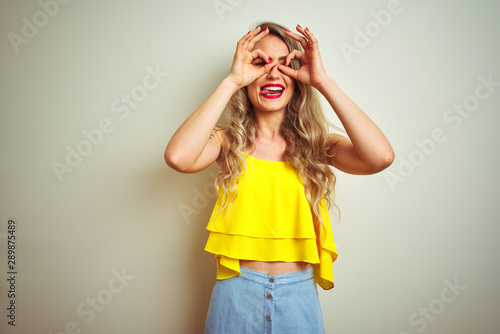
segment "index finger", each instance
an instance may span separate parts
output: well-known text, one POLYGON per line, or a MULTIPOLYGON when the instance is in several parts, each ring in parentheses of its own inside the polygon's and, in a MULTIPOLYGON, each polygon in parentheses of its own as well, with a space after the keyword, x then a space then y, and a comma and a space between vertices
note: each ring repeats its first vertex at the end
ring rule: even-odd
POLYGON ((266 53, 259 49, 255 50, 250 53, 252 59, 252 63, 255 59, 261 59, 267 64, 271 62, 269 57, 266 53))
MULTIPOLYGON (((309 41, 305 38, 307 37, 302 36, 290 31, 286 31, 286 35, 292 38, 301 44, 302 48, 305 50, 309 48, 309 41)), ((299 26, 297 26, 297 30, 302 33, 304 33, 299 30, 299 26)))
MULTIPOLYGON (((242 37, 241 38, 237 43, 238 45, 242 45, 250 38, 255 35, 254 33, 256 29, 252 30, 254 31, 247 31, 249 32, 242 37)), ((258 28, 260 28, 259 26, 258 28)))
POLYGON ((267 28, 263 31, 254 35, 257 29, 261 29, 259 25, 250 35, 251 36, 245 43, 247 48, 251 50, 253 49, 254 45, 269 34, 269 28, 265 27, 267 28))

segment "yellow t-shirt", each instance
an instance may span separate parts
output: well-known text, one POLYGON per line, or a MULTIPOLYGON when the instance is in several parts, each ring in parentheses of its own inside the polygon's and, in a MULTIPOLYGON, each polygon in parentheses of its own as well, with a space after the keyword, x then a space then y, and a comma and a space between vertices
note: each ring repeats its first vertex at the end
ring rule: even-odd
POLYGON ((278 261, 291 262, 302 261, 314 264, 315 282, 325 290, 334 288, 332 265, 337 256, 331 225, 325 199, 321 200, 321 215, 327 231, 323 230, 319 222, 314 227, 312 210, 305 195, 304 185, 298 174, 288 162, 271 161, 255 158, 243 152, 248 167, 241 175, 237 184, 238 194, 228 211, 222 211, 216 215, 222 203, 223 188, 219 188, 219 195, 207 227, 210 232, 206 245, 205 250, 214 254, 217 262, 217 279, 226 279, 241 274, 239 259, 262 261, 278 261))

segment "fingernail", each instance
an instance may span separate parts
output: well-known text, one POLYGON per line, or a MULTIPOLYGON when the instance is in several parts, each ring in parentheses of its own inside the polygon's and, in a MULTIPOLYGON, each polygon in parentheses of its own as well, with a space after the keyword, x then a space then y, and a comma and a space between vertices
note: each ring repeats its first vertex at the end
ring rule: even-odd
POLYGON ((301 28, 303 28, 298 24, 296 25, 301 28))
POLYGON ((266 27, 264 31, 267 31, 268 29, 268 27, 266 27))
POLYGON ((268 62, 271 63, 271 58, 268 58, 268 62))
POLYGON ((250 30, 247 34, 247 35, 251 33, 251 32, 250 30))
POLYGON ((272 70, 278 65, 276 65, 272 67, 271 70, 272 70))
POLYGON ((290 32, 287 28, 286 31, 286 32, 290 32))
POLYGON ((306 31, 309 31, 308 27, 306 27, 306 31))

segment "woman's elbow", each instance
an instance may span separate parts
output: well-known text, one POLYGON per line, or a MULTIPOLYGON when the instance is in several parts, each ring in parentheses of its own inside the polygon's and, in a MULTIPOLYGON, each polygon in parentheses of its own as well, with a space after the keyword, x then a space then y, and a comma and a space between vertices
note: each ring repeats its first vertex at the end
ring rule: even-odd
POLYGON ((177 171, 182 172, 183 168, 183 165, 179 157, 168 150, 165 150, 164 157, 165 163, 171 168, 177 171))
POLYGON ((380 172, 391 166, 395 158, 395 154, 393 150, 392 149, 385 153, 380 155, 377 160, 374 164, 373 167, 376 171, 376 172, 380 172))

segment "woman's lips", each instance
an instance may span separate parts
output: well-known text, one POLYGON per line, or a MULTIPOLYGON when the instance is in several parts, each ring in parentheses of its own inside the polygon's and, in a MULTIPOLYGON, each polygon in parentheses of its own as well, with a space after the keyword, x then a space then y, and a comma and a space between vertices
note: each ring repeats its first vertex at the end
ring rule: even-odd
POLYGON ((278 84, 268 84, 261 87, 261 94, 264 98, 271 99, 276 99, 280 98, 283 94, 285 90, 285 86, 278 84))

